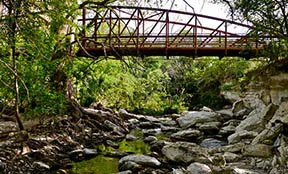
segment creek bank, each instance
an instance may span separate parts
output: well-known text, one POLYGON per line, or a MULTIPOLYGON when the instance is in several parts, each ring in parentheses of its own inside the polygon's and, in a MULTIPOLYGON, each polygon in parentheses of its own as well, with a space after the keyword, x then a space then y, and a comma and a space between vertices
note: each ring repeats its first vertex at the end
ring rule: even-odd
MULTIPOLYGON (((216 112, 206 108, 201 111, 191 111, 185 112, 180 115, 176 114, 153 117, 149 116, 132 114, 122 109, 115 113, 106 110, 104 111, 93 108, 86 109, 87 115, 75 122, 68 117, 64 118, 53 119, 44 124, 35 126, 29 132, 29 138, 24 140, 19 139, 20 135, 11 132, 7 134, 1 132, 0 153, 0 173, 39 173, 56 171, 70 173, 81 171, 75 162, 87 161, 102 157, 113 160, 113 169, 105 172, 124 174, 129 173, 160 173, 183 174, 208 173, 243 174, 241 173, 281 174, 288 173, 287 159, 288 149, 288 101, 286 97, 282 97, 279 90, 277 96, 281 98, 276 100, 275 93, 268 93, 262 90, 251 89, 244 93, 233 93, 226 92, 225 97, 231 101, 232 105, 216 112), (100 123, 99 118, 105 118, 111 114, 113 119, 105 120, 100 123), (97 118, 90 115, 97 114, 97 118), (137 152, 136 148, 141 150, 137 152)), ((17 128, 10 122, 6 126, 12 129, 17 128)), ((102 164, 107 167, 108 162, 102 164)), ((98 170, 91 168, 92 172, 98 170)))

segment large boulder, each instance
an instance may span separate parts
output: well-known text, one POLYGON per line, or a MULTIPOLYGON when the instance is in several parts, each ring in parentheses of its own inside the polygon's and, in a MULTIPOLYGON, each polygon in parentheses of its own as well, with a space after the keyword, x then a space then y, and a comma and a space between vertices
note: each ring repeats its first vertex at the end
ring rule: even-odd
POLYGON ((288 125, 288 101, 282 101, 281 104, 280 104, 278 109, 275 113, 270 122, 278 122, 276 121, 280 122, 285 123, 283 124, 288 125))
POLYGON ((221 91, 221 94, 224 98, 226 100, 232 103, 233 103, 241 99, 240 94, 239 92, 230 90, 225 90, 227 91, 221 91))
POLYGON ((171 139, 178 140, 182 140, 194 142, 197 140, 198 140, 198 139, 202 134, 199 130, 189 129, 185 130, 183 130, 175 133, 170 136, 171 139))
POLYGON ((236 128, 236 132, 239 131, 244 131, 242 130, 258 132, 262 131, 265 127, 265 126, 273 116, 275 112, 278 108, 278 106, 271 103, 271 104, 266 107, 265 108, 264 110, 260 112, 256 110, 252 111, 245 120, 241 121, 241 122, 236 128))
POLYGON ((208 165, 197 162, 195 162, 191 164, 187 167, 186 173, 189 174, 212 174, 212 171, 208 165))
POLYGON ((179 125, 183 128, 187 128, 196 124, 199 123, 214 122, 218 120, 219 114, 215 112, 196 111, 195 111, 192 111, 188 112, 183 116, 177 119, 179 125))
POLYGON ((268 141, 270 141, 270 143, 273 143, 273 140, 275 140, 283 130, 283 125, 284 124, 280 123, 269 124, 271 123, 267 124, 266 129, 265 129, 254 138, 251 144, 255 144, 262 143, 266 144, 267 142, 268 141), (266 143, 264 142, 266 141, 266 143))
POLYGON ((257 132, 251 131, 241 130, 243 131, 238 131, 231 135, 226 139, 228 139, 228 143, 231 144, 239 142, 243 139, 254 139, 258 134, 257 132))
POLYGON ((249 109, 258 111, 259 112, 263 111, 265 109, 266 105, 262 99, 261 100, 262 92, 263 91, 248 91, 250 92, 245 92, 243 95, 243 100, 242 98, 245 107, 249 109))
POLYGON ((195 162, 202 162, 207 163, 211 162, 207 150, 194 143, 182 142, 175 142, 177 143, 172 143, 167 145, 162 148, 162 152, 166 158, 170 160, 170 161, 188 164, 188 163, 195 162))

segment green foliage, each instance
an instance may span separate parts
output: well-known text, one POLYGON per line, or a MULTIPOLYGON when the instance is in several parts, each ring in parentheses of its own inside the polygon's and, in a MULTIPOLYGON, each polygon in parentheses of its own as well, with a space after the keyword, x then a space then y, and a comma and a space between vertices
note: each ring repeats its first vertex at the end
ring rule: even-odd
POLYGON ((266 39, 261 40, 265 42, 270 41, 270 37, 275 39, 265 48, 264 56, 269 58, 273 61, 278 59, 278 57, 282 57, 287 58, 288 54, 287 50, 288 40, 288 4, 288 0, 244 0, 238 1, 216 0, 210 0, 213 2, 226 4, 228 6, 230 14, 233 20, 247 21, 255 27, 248 33, 256 39, 261 36, 266 39))
POLYGON ((227 58, 220 60, 218 58, 208 57, 206 58, 200 58, 195 60, 182 58, 175 60, 173 67, 173 72, 170 73, 173 79, 171 85, 170 89, 170 93, 174 93, 180 95, 179 91, 183 91, 183 97, 185 102, 189 109, 193 109, 197 107, 207 106, 213 108, 219 108, 225 104, 225 102, 220 94, 221 89, 221 85, 228 82, 235 85, 245 74, 249 67, 249 63, 243 59, 231 58, 227 58))
MULTIPOLYGON (((79 71, 86 69, 89 62, 85 63, 76 61, 74 68, 75 72, 74 76, 78 79, 76 83, 76 87, 79 91, 78 96, 82 104, 88 106, 93 101, 101 101, 106 105, 115 109, 124 108, 134 112, 148 114, 161 114, 169 112, 180 112, 184 110, 183 103, 179 97, 175 96, 170 96, 167 92, 167 85, 170 79, 167 73, 163 72, 160 67, 161 62, 157 61, 151 61, 147 58, 147 62, 144 62, 144 70, 136 70, 136 74, 132 72, 119 61, 109 60, 100 62, 89 67, 89 71, 86 73, 78 73, 79 71)), ((135 66, 139 66, 136 63, 135 66)))

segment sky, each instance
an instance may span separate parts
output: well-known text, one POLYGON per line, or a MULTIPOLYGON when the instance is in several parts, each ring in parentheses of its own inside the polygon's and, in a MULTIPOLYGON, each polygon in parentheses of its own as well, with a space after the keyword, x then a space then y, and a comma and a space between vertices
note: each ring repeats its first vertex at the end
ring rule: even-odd
MULTIPOLYGON (((222 4, 214 4, 209 2, 209 0, 186 0, 187 3, 185 3, 185 0, 176 0, 174 5, 172 8, 173 10, 177 10, 189 12, 193 12, 200 14, 224 19, 231 20, 226 7, 222 4), (194 10, 194 11, 192 9, 190 6, 192 6, 194 10), (186 4, 189 3, 189 5, 186 4)), ((201 22, 203 26, 214 28, 218 27, 221 22, 220 23, 214 20, 202 19, 201 18, 201 22)), ((247 32, 247 28, 243 28, 235 25, 228 25, 228 31, 234 33, 245 33, 247 32)), ((173 0, 169 0, 164 6, 165 9, 170 9, 172 1, 173 0)), ((224 24, 222 28, 219 29, 224 30, 224 24)))
MULTIPOLYGON (((210 0, 186 0, 187 3, 194 8, 196 14, 197 13, 212 16, 222 18, 228 18, 228 15, 226 11, 224 6, 220 4, 214 4, 207 2, 210 0)), ((175 4, 172 9, 177 10, 186 11, 191 12, 192 9, 182 0, 178 0, 174 3, 178 5, 176 6, 175 4)), ((170 8, 172 2, 168 2, 164 7, 165 8, 170 8)))

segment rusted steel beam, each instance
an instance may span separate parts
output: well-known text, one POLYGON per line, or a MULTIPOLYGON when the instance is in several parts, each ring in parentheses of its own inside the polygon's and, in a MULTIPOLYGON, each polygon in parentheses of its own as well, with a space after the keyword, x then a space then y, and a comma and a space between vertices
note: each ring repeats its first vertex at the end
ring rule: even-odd
MULTIPOLYGON (((83 9, 83 18, 79 20, 83 24, 82 37, 83 45, 86 50, 91 52, 96 51, 100 52, 95 54, 103 55, 105 46, 107 55, 121 56, 128 55, 141 55, 145 56, 156 55, 171 56, 175 55, 194 56, 192 57, 216 54, 213 56, 238 56, 240 51, 251 46, 249 50, 256 54, 263 49, 263 44, 258 40, 244 34, 234 33, 229 30, 228 25, 232 24, 250 29, 254 27, 243 24, 227 20, 199 14, 170 10, 150 8, 134 7, 110 7, 100 13, 96 13, 95 17, 87 19, 86 15, 89 14, 89 10, 83 9), (204 26, 200 23, 202 19, 208 19, 220 22, 220 24, 213 28, 210 26, 204 26), (188 19, 183 21, 173 19, 173 15, 183 14, 188 19), (97 31, 108 24, 107 32, 101 34, 97 31), (94 24, 94 30, 88 32, 87 24, 94 24), (178 26, 176 33, 170 33, 173 29, 174 26, 178 26), (149 14, 147 17, 143 14, 149 14), (128 9, 131 11, 126 11, 128 9)), ((269 39, 264 36, 258 39, 269 39)))

